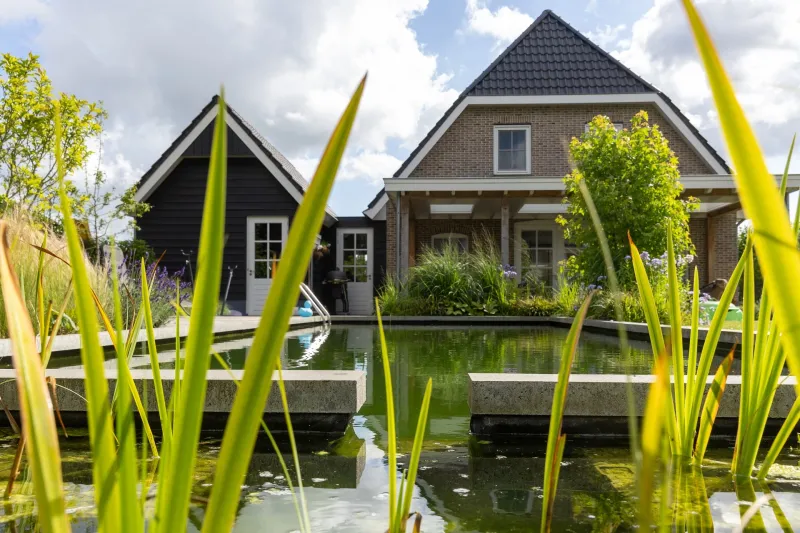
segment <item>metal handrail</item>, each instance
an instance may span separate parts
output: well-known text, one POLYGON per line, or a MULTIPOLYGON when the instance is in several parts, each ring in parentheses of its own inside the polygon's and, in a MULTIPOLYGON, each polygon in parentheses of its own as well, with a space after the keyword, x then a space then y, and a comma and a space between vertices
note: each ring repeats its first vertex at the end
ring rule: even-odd
POLYGON ((301 292, 307 300, 311 302, 312 306, 315 310, 325 321, 330 322, 331 320, 331 315, 309 287, 305 283, 301 283, 300 288, 301 292))

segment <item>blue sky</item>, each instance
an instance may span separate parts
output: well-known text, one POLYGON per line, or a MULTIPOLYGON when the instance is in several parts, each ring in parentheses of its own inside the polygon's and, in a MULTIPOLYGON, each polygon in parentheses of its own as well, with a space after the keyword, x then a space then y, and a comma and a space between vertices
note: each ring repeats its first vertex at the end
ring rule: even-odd
MULTIPOLYGON (((103 102, 109 112, 102 165, 112 181, 124 186, 135 182, 224 82, 231 103, 310 178, 329 132, 362 72, 371 71, 361 112, 330 203, 339 215, 358 215, 397 167, 456 97, 535 17, 548 7, 674 99, 712 144, 724 154, 715 113, 677 1, 576 0, 559 2, 483 0, 318 0, 288 3, 277 0, 185 0, 128 2, 95 0, 0 0, 0 51, 18 54, 37 52, 58 89, 103 102)), ((703 0, 697 3, 707 17, 773 170, 779 171, 800 114, 800 69, 800 9, 794 0, 703 0)))

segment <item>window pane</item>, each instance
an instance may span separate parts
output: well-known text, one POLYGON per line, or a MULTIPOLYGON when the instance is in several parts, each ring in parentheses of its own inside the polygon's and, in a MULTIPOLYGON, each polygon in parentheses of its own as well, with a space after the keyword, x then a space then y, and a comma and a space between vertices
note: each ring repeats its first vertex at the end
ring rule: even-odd
POLYGON ((512 142, 513 134, 513 130, 498 130, 498 146, 500 150, 506 150, 511 149, 513 144, 512 142))
POLYGON ((282 241, 282 223, 269 223, 269 239, 275 241, 282 241))
POLYGON ((553 232, 550 230, 540 230, 538 233, 538 239, 539 239, 538 243, 539 247, 552 247, 553 243, 553 232))
POLYGON ((513 170, 526 171, 526 152, 523 150, 517 150, 513 152, 513 170))
POLYGON ((459 251, 463 253, 467 251, 467 238, 465 237, 461 237, 463 238, 458 238, 456 242, 457 242, 459 250, 459 251))
POLYGON ((354 263, 354 252, 350 251, 347 251, 343 252, 343 265, 347 265, 352 266, 354 263))
POLYGON ((367 254, 360 253, 355 255, 355 264, 358 265, 367 265, 368 258, 367 254))
POLYGON ((256 242, 255 245, 255 259, 269 259, 268 250, 268 243, 264 242, 260 243, 256 242))
POLYGON ((530 248, 536 248, 536 236, 537 232, 532 230, 527 231, 521 231, 521 237, 525 244, 530 248))
POLYGON ((513 132, 513 148, 516 150, 525 150, 526 139, 527 135, 525 130, 517 130, 513 132))
POLYGON ((365 267, 356 267, 355 270, 355 281, 358 282, 366 282, 367 280, 367 268, 365 267))
POLYGON ((255 278, 260 279, 265 279, 269 278, 269 269, 267 261, 256 261, 255 264, 255 278))
POLYGON ((345 266, 343 269, 346 276, 349 281, 354 281, 355 269, 356 268, 351 266, 349 267, 345 266))
POLYGON ((278 242, 269 242, 269 259, 275 259, 280 258, 282 251, 282 243, 278 242))
POLYGON ((537 264, 541 266, 547 266, 552 264, 552 250, 546 249, 538 249, 538 257, 537 264))
POLYGON ((366 250, 367 248, 367 234, 361 233, 357 234, 356 235, 356 248, 362 250, 366 250))
POLYGON ((254 223, 255 231, 255 240, 267 240, 268 236, 268 223, 254 223))
POLYGON ((513 170, 513 152, 507 151, 500 151, 498 154, 498 170, 513 170))
POLYGON ((353 249, 354 247, 354 234, 350 233, 345 233, 343 236, 343 248, 346 249, 353 249))

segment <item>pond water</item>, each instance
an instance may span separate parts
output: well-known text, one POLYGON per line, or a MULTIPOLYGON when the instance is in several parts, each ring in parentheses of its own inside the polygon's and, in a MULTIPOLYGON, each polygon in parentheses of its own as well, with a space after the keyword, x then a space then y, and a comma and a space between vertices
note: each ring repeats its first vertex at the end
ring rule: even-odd
MULTIPOLYGON (((469 436, 467 372, 516 372, 555 373, 567 330, 544 328, 423 328, 389 327, 387 331, 401 452, 408 453, 427 377, 434 379, 429 425, 412 509, 423 513, 422 531, 530 531, 538 528, 542 504, 542 479, 544 468, 544 442, 489 442, 469 436)), ((349 326, 289 334, 281 358, 286 369, 361 369, 367 372, 367 400, 345 436, 335 441, 302 441, 300 459, 313 531, 383 532, 386 527, 388 481, 384 379, 377 329, 371 326, 349 326)), ((635 524, 635 481, 627 449, 588 447, 568 439, 556 501, 554 531, 608 531, 633 529, 635 524)), ((738 525, 742 502, 753 501, 762 493, 769 492, 775 497, 762 513, 765 526, 780 530, 779 523, 800 530, 800 458, 789 451, 781 457, 779 473, 767 486, 736 486, 728 473, 732 448, 710 449, 704 468, 681 473, 674 486, 687 488, 679 493, 675 521, 698 520, 722 532, 738 525)), ((246 480, 236 531, 297 531, 298 525, 290 494, 276 457, 266 442, 259 442, 246 480)), ((74 435, 62 441, 67 487, 75 531, 93 531, 91 475, 86 436, 74 435)), ((574 371, 585 373, 624 373, 616 338, 586 333, 581 338, 574 371)), ((200 449, 195 488, 197 496, 209 495, 220 440, 214 435, 206 437, 200 449)), ((32 497, 21 494, 0 510, 0 520, 20 531, 34 530, 32 497)), ((242 367, 250 341, 244 339, 221 343, 216 347, 233 367, 242 367)), ((634 373, 648 372, 652 356, 648 343, 634 343, 630 364, 634 373)), ((8 473, 14 450, 14 437, 0 438, 0 480, 8 473)), ((202 522, 202 508, 193 508, 188 527, 195 531, 202 522)), ((161 352, 162 366, 175 366, 168 351, 161 352)), ((146 366, 147 358, 137 356, 133 366, 146 366)))

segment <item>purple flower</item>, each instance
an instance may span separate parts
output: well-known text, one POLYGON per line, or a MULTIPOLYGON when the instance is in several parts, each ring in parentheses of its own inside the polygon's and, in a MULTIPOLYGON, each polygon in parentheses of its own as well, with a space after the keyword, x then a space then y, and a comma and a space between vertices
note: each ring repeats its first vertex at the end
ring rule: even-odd
POLYGON ((593 284, 591 284, 587 287, 589 291, 592 291, 596 289, 597 287, 597 285, 593 284))
POLYGON ((626 255, 624 259, 626 260, 624 261, 630 261, 632 259, 630 255, 626 255))
POLYGON ((650 254, 646 251, 644 251, 640 253, 640 258, 644 261, 649 261, 650 258, 650 254))

